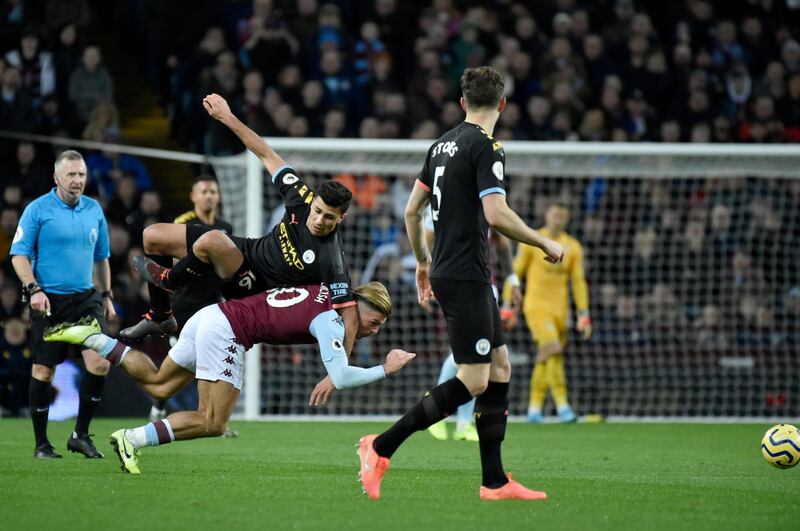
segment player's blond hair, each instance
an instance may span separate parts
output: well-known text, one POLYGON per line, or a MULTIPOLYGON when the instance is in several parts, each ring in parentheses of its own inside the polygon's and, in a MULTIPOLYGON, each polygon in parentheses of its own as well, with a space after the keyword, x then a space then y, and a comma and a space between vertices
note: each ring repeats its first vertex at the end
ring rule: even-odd
POLYGON ((392 309, 392 304, 390 296, 386 287, 379 282, 373 281, 355 288, 353 292, 355 296, 356 300, 364 301, 375 309, 383 314, 387 320, 391 315, 392 309))

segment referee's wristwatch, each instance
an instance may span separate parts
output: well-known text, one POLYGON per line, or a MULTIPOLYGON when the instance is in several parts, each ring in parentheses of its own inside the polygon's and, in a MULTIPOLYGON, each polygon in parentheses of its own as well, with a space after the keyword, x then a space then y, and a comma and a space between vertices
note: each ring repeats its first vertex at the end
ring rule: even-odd
POLYGON ((33 282, 29 283, 25 286, 28 297, 38 292, 42 291, 42 289, 36 282, 33 282))

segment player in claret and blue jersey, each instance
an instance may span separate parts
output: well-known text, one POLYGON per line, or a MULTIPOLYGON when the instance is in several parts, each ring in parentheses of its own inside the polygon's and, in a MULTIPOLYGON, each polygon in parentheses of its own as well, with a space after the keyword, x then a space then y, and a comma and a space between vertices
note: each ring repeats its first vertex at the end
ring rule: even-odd
MULTIPOLYGON (((59 341, 84 345, 120 367, 156 398, 168 398, 195 377, 198 381, 199 406, 197 411, 180 411, 141 427, 115 431, 110 440, 120 459, 123 471, 139 473, 138 457, 140 448, 196 438, 222 435, 239 396, 243 381, 244 353, 256 343, 279 344, 318 344, 328 377, 318 384, 311 395, 311 405, 323 404, 332 390, 358 386, 379 380, 400 370, 415 354, 396 349, 388 353, 384 364, 366 368, 350 366, 345 349, 345 324, 334 306, 331 291, 324 283, 299 287, 277 288, 243 298, 205 307, 189 319, 168 356, 158 370, 145 353, 135 350, 102 333, 96 320, 61 324, 48 330, 44 341, 59 341)), ((353 295, 357 302, 360 322, 356 330, 347 330, 349 336, 361 338, 376 334, 391 313, 391 300, 385 287, 376 281, 354 289, 353 295)))

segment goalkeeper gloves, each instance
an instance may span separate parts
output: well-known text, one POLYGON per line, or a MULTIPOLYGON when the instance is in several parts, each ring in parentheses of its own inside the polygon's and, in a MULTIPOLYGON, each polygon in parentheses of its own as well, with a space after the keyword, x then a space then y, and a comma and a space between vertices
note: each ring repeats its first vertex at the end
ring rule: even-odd
POLYGON ((576 329, 581 335, 583 340, 587 340, 591 337, 592 333, 592 322, 588 311, 578 311, 578 317, 576 329))

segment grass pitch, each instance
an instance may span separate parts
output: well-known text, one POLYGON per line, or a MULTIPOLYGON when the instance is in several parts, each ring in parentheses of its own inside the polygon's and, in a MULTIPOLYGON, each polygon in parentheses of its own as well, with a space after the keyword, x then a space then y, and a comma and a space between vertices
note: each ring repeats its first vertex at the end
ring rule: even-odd
POLYGON ((428 530, 619 529, 794 529, 800 519, 800 469, 780 470, 770 467, 760 456, 760 439, 768 426, 644 424, 510 425, 504 448, 504 465, 525 485, 549 492, 545 502, 479 502, 480 474, 477 443, 435 441, 426 433, 415 434, 396 454, 383 485, 383 499, 374 503, 360 493, 354 444, 360 435, 381 430, 386 423, 233 423, 242 435, 237 439, 207 439, 142 450, 142 476, 122 475, 106 437, 115 428, 143 424, 142 420, 99 420, 93 422, 96 445, 107 454, 105 460, 91 460, 66 452, 65 443, 73 423, 50 423, 49 436, 65 459, 54 461, 34 460, 30 420, 0 420, 0 527, 11 530, 44 529, 309 529, 428 530))

